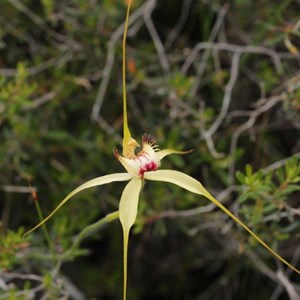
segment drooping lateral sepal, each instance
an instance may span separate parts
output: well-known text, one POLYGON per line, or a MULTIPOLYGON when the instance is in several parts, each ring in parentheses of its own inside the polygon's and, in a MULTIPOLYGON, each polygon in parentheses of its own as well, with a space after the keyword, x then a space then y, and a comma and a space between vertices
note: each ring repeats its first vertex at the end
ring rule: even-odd
POLYGON ((124 273, 123 286, 123 292, 124 294, 123 299, 126 299, 127 283, 127 267, 128 245, 129 235, 130 229, 135 222, 137 215, 139 196, 142 186, 143 180, 138 177, 134 177, 126 186, 122 194, 119 206, 119 218, 122 225, 123 233, 123 269, 124 273))
POLYGON ((145 173, 144 178, 148 180, 169 182, 177 185, 193 193, 203 195, 212 202, 243 228, 257 241, 271 253, 275 257, 287 266, 299 274, 300 274, 300 270, 299 270, 292 265, 276 252, 269 246, 256 234, 243 222, 232 213, 222 204, 216 199, 205 189, 201 183, 192 177, 184 173, 172 170, 157 170, 159 171, 145 173))
POLYGON ((111 174, 95 178, 91 180, 86 182, 75 189, 65 197, 55 209, 43 220, 33 228, 24 234, 26 235, 30 233, 38 228, 51 218, 65 203, 78 193, 83 190, 89 188, 106 184, 113 182, 128 181, 132 178, 132 175, 131 175, 127 173, 114 173, 116 174, 111 174))

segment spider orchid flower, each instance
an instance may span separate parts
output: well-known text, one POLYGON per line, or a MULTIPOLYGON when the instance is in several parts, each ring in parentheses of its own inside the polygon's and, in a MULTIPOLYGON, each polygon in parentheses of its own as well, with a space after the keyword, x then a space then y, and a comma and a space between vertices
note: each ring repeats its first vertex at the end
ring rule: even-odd
POLYGON ((192 151, 179 151, 172 149, 159 150, 155 140, 150 138, 150 136, 146 134, 142 136, 142 144, 141 151, 135 154, 135 151, 140 145, 131 137, 128 129, 129 137, 123 141, 123 155, 120 155, 116 148, 113 151, 115 156, 127 171, 126 173, 115 173, 95 178, 81 185, 75 189, 63 199, 57 207, 42 221, 25 234, 27 235, 42 225, 47 221, 71 198, 83 190, 93 187, 115 182, 129 181, 125 187, 121 196, 119 207, 119 218, 123 228, 124 248, 124 291, 126 291, 127 267, 127 253, 129 233, 131 228, 134 224, 137 216, 139 196, 143 186, 144 180, 168 182, 176 185, 190 192, 201 195, 205 197, 212 202, 242 227, 254 238, 280 261, 299 274, 300 271, 288 262, 271 248, 246 225, 208 192, 199 181, 184 173, 170 169, 164 170, 158 170, 161 164, 161 160, 166 156, 172 154, 185 154, 192 151))
POLYGON ((124 259, 123 257, 124 266, 123 299, 126 300, 127 274, 127 256, 129 233, 131 228, 134 224, 137 216, 139 197, 141 191, 145 180, 152 181, 159 181, 172 183, 188 191, 205 197, 212 202, 243 228, 275 257, 298 274, 300 274, 300 270, 289 263, 269 246, 246 225, 208 192, 199 181, 182 172, 171 170, 160 170, 159 168, 164 157, 171 154, 185 154, 191 151, 179 151, 172 149, 159 150, 155 140, 148 135, 142 135, 141 151, 137 152, 137 148, 141 146, 132 138, 128 127, 127 118, 126 79, 126 67, 125 60, 126 41, 129 13, 132 0, 127 0, 128 4, 124 29, 123 44, 123 128, 123 151, 121 156, 115 147, 113 151, 115 156, 123 166, 127 172, 123 173, 115 173, 95 178, 81 185, 75 189, 63 199, 57 207, 43 220, 32 229, 26 233, 26 235, 43 225, 49 219, 69 200, 78 193, 84 190, 92 187, 99 186, 114 182, 122 182, 128 181, 122 193, 119 205, 119 218, 123 229, 124 251, 124 259))

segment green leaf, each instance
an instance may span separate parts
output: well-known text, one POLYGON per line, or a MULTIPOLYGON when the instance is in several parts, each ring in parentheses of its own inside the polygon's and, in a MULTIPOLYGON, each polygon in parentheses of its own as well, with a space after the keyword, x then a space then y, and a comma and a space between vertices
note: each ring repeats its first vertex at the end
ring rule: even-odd
POLYGON ((300 185, 291 184, 285 187, 285 188, 280 190, 275 193, 276 197, 280 197, 285 196, 297 191, 300 191, 300 185))
POLYGON ((236 177, 239 182, 243 184, 245 183, 245 176, 242 172, 238 171, 236 173, 236 177))

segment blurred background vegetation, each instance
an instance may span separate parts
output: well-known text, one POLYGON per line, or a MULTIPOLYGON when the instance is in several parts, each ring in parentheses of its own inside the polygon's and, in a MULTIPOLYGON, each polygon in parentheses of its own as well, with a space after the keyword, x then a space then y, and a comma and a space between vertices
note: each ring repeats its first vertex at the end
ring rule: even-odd
MULTIPOLYGON (((87 237, 78 245, 73 242, 81 231, 117 208, 123 185, 113 184, 84 191, 65 206, 47 225, 48 236, 41 228, 24 240, 21 235, 39 221, 36 205, 37 200, 44 215, 50 212, 64 196, 81 183, 98 176, 124 170, 112 154, 113 146, 120 147, 122 127, 121 42, 126 6, 125 0, 2 0, 0 4, 0 159, 0 299, 122 299, 122 240, 120 223, 116 221, 87 237)), ((163 167, 177 169, 192 175, 284 257, 299 268, 300 264, 300 184, 300 54, 300 0, 269 1, 234 0, 230 1, 184 0, 136 0, 131 14, 127 49, 129 117, 133 135, 137 140, 145 131, 156 138, 161 148, 194 149, 193 153, 185 156, 172 156, 163 161, 163 167)), ((231 220, 206 200, 170 185, 152 183, 146 185, 140 201, 138 220, 132 234, 129 253, 129 299, 273 299, 300 299, 300 279, 277 261, 231 220)))

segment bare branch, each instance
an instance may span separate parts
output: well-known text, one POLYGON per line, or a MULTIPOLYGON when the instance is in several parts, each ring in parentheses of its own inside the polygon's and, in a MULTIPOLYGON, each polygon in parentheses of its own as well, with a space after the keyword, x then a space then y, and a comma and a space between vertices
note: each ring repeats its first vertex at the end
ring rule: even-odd
POLYGON ((56 97, 57 93, 54 91, 52 91, 48 93, 43 95, 40 97, 32 101, 32 103, 28 104, 27 105, 23 107, 23 111, 29 111, 35 109, 44 104, 50 101, 56 97))
POLYGON ((35 187, 21 186, 5 185, 1 185, 0 188, 0 190, 7 192, 20 193, 32 193, 33 191, 37 191, 37 188, 35 187))
MULTIPOLYGON (((161 212, 161 213, 150 216, 151 221, 152 221, 164 218, 183 218, 192 217, 196 216, 200 214, 207 213, 212 211, 216 208, 215 204, 211 203, 210 204, 192 209, 185 210, 181 211, 172 210, 168 210, 161 212)), ((216 197, 219 201, 223 203, 224 200, 233 192, 239 189, 239 187, 234 185, 231 185, 226 189, 219 193, 216 197)))
POLYGON ((239 52, 235 52, 232 59, 231 69, 230 74, 230 78, 225 88, 225 90, 222 107, 219 113, 219 114, 210 128, 206 131, 203 134, 211 153, 215 158, 219 158, 223 156, 222 154, 216 152, 215 148, 213 144, 212 136, 217 130, 222 123, 228 111, 231 99, 232 91, 236 82, 238 74, 239 63, 240 57, 241 54, 239 52))
POLYGON ((165 45, 168 49, 172 45, 179 35, 183 29, 184 26, 188 18, 193 1, 194 0, 184 0, 182 3, 181 12, 177 22, 173 29, 170 32, 166 40, 165 45))
MULTIPOLYGON (((264 104, 260 106, 256 109, 251 112, 248 121, 240 126, 236 129, 232 136, 230 147, 230 154, 232 158, 234 158, 236 150, 238 140, 241 134, 245 131, 251 129, 255 122, 258 116, 267 111, 273 107, 278 103, 286 100, 288 95, 284 92, 280 94, 280 95, 272 97, 268 99, 264 99, 264 104)), ((234 178, 235 166, 235 159, 232 159, 232 162, 229 169, 229 183, 233 183, 234 178)))
POLYGON ((156 29, 151 18, 151 15, 156 4, 156 0, 152 0, 148 2, 143 14, 144 18, 145 24, 153 41, 154 44, 157 51, 158 57, 162 68, 165 73, 165 74, 169 73, 170 66, 166 55, 164 47, 160 39, 156 29))
POLYGON ((197 44, 189 54, 181 68, 181 72, 186 75, 186 73, 195 60, 198 54, 202 50, 209 50, 210 55, 210 50, 214 50, 234 52, 238 52, 242 54, 246 53, 261 54, 266 55, 272 58, 275 68, 278 74, 281 74, 283 69, 282 67, 281 60, 283 57, 295 59, 295 56, 290 55, 292 54, 278 53, 270 48, 255 46, 247 45, 245 46, 241 45, 237 45, 226 43, 201 42, 197 44))
POLYGON ((70 47, 74 50, 79 50, 81 47, 78 43, 66 36, 62 35, 59 33, 52 30, 44 21, 44 20, 37 15, 28 8, 28 7, 18 0, 8 0, 9 2, 28 17, 36 24, 41 28, 49 33, 53 38, 62 43, 66 43, 67 45, 66 49, 69 49, 70 47))
POLYGON ((287 293, 288 293, 289 297, 290 300, 298 300, 300 299, 300 295, 297 292, 295 288, 288 279, 285 275, 281 269, 279 269, 276 273, 277 277, 282 285, 284 286, 287 293))
POLYGON ((298 153, 295 153, 289 157, 283 159, 275 162, 267 167, 261 170, 265 173, 265 174, 271 172, 269 171, 273 171, 284 166, 288 160, 289 160, 293 157, 295 156, 300 158, 300 152, 296 152, 298 153))
MULTIPOLYGON (((196 95, 196 93, 200 84, 203 75, 207 65, 208 59, 210 57, 211 53, 211 49, 207 49, 204 53, 202 57, 201 61, 197 69, 196 77, 197 79, 194 83, 191 89, 191 95, 196 95)), ((225 16, 230 5, 226 4, 220 9, 216 22, 213 27, 212 31, 209 38, 209 42, 214 42, 217 36, 223 22, 225 16)))
MULTIPOLYGON (((58 57, 52 58, 43 62, 42 63, 35 66, 26 68, 26 71, 28 75, 34 75, 47 69, 56 66, 61 66, 72 60, 73 56, 73 55, 70 51, 62 56, 58 57)), ((12 77, 17 75, 18 73, 18 69, 0 68, 0 75, 8 77, 12 77)))
POLYGON ((95 121, 96 122, 97 122, 100 127, 110 136, 113 136, 116 141, 120 144, 122 144, 122 137, 118 134, 116 133, 115 129, 108 124, 105 120, 105 118, 104 120, 100 114, 95 121))

